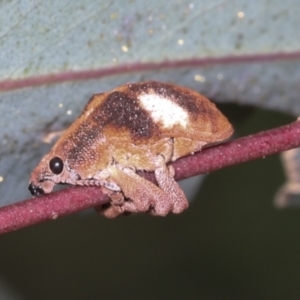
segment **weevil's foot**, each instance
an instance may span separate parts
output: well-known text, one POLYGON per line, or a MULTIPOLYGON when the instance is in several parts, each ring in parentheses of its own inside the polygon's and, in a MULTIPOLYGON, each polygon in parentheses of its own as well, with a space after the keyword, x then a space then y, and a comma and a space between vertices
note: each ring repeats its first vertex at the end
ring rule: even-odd
POLYGON ((110 197, 111 201, 103 205, 94 208, 100 214, 108 218, 114 218, 119 216, 120 215, 124 214, 123 204, 124 202, 124 195, 120 192, 113 191, 105 187, 101 187, 102 192, 110 197))
POLYGON ((109 203, 103 205, 95 207, 96 212, 108 218, 112 219, 124 214, 124 209, 120 206, 109 203))
POLYGON ((160 187, 168 196, 171 200, 173 208, 172 207, 172 212, 176 214, 180 213, 186 209, 187 209, 189 205, 184 193, 174 178, 175 172, 174 168, 171 166, 167 167, 165 164, 161 164, 161 166, 155 170, 155 176, 158 183, 160 187))

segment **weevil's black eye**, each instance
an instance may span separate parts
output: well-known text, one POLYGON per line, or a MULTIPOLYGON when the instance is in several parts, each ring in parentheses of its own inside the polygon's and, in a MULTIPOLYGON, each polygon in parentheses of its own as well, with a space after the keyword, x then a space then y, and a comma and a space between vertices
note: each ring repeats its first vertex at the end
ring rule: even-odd
POLYGON ((58 157, 54 157, 50 160, 49 167, 50 165, 50 170, 55 174, 57 175, 61 173, 63 170, 64 165, 62 159, 58 157))

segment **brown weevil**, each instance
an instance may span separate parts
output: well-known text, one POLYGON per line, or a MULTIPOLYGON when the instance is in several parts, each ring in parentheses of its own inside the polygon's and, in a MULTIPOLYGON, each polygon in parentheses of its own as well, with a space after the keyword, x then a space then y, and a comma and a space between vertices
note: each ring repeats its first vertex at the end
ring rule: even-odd
POLYGON ((201 150, 203 146, 216 143, 228 138, 233 133, 233 128, 224 115, 206 98, 195 91, 184 87, 160 82, 150 81, 123 85, 109 92, 94 95, 87 103, 83 112, 61 136, 48 154, 44 156, 31 175, 29 189, 33 195, 37 195, 51 192, 55 184, 66 183, 73 185, 90 185, 101 186, 103 191, 109 195, 111 199, 110 204, 102 207, 102 213, 108 217, 112 217, 129 212, 148 212, 154 215, 164 216, 170 212, 179 213, 188 207, 188 202, 183 192, 174 179, 174 169, 166 164, 179 158, 201 150), (137 174, 138 170, 145 171, 154 171, 158 186, 137 174))

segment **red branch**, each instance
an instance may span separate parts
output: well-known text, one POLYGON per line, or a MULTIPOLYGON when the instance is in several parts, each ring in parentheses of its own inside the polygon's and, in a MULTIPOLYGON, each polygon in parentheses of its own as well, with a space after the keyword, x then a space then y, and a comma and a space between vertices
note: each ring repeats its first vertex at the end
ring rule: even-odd
MULTIPOLYGON (((205 149, 195 154, 178 160, 172 164, 175 169, 177 181, 178 180, 220 169, 224 167, 244 162, 269 155, 300 146, 300 120, 285 126, 245 137, 230 142, 205 149)), ((5 233, 44 221, 52 219, 88 208, 104 204, 109 201, 108 197, 102 194, 100 188, 96 187, 71 187, 64 190, 24 201, 4 207, 0 209, 0 233, 5 233)), ((148 179, 154 181, 153 173, 139 173, 148 179)))

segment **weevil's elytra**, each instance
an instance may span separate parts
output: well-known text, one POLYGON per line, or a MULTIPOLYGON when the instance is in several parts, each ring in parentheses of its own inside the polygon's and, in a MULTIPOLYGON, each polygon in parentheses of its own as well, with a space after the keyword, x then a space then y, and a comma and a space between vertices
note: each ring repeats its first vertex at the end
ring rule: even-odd
POLYGON ((186 128, 189 122, 189 116, 187 111, 173 102, 172 100, 165 98, 160 95, 143 93, 138 96, 139 104, 150 114, 150 118, 152 122, 156 124, 160 124, 164 128, 171 128, 177 124, 183 128, 186 128))
POLYGON ((161 97, 161 98, 172 99, 173 102, 178 104, 178 107, 182 108, 193 118, 198 115, 202 113, 201 112, 205 113, 205 105, 198 101, 194 100, 202 96, 194 91, 183 88, 179 86, 166 85, 162 85, 161 82, 151 82, 151 85, 147 82, 138 85, 132 85, 128 88, 135 94, 145 94, 152 93, 161 97))
POLYGON ((136 96, 129 93, 116 91, 107 95, 107 96, 101 105, 98 106, 91 115, 91 119, 102 127, 111 126, 117 128, 117 129, 122 128, 129 131, 133 139, 145 138, 147 139, 153 135, 155 131, 159 134, 159 129, 157 125, 153 121, 150 117, 148 112, 140 106, 139 100, 136 96))
POLYGON ((169 161, 173 161, 181 157, 201 150, 203 146, 222 141, 230 136, 233 131, 232 126, 212 102, 196 92, 187 88, 160 82, 151 81, 142 83, 126 84, 106 93, 96 94, 89 100, 80 116, 64 133, 56 143, 52 149, 41 161, 31 175, 29 190, 35 195, 51 192, 55 184, 66 183, 77 185, 94 185, 102 187, 102 191, 108 194, 111 199, 111 203, 102 207, 101 212, 108 217, 112 217, 129 212, 148 212, 154 215, 164 216, 170 212, 179 213, 188 207, 188 203, 182 191, 174 179, 174 170, 165 166, 169 161), (136 174, 137 170, 154 171, 159 187, 136 174))

